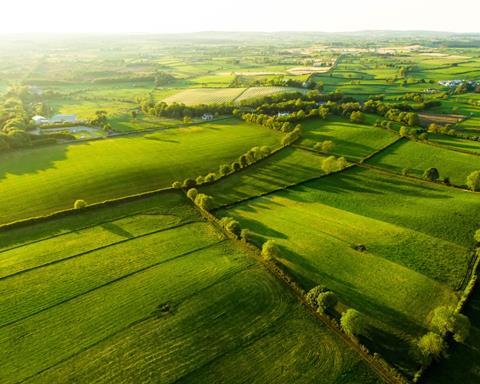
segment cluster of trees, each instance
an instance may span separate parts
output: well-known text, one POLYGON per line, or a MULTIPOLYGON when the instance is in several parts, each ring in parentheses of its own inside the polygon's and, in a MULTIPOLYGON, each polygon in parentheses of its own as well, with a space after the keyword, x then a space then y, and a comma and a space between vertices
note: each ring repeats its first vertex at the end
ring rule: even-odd
POLYGON ((301 133, 301 127, 302 126, 298 125, 293 129, 293 131, 287 133, 282 139, 282 145, 286 146, 291 144, 293 143, 300 137, 301 133))
POLYGON ((251 80, 249 76, 236 75, 233 81, 228 85, 231 87, 254 86, 276 86, 287 87, 306 88, 312 90, 323 90, 323 83, 314 81, 313 79, 306 81, 302 81, 296 80, 292 78, 287 78, 283 76, 278 76, 270 78, 259 79, 251 80))
POLYGON ((334 308, 338 301, 338 299, 334 292, 323 286, 318 285, 308 291, 305 298, 307 303, 321 313, 325 313, 334 308))
MULTIPOLYGON (((283 116, 272 116, 265 114, 244 113, 240 116, 244 121, 252 123, 261 125, 265 127, 286 133, 292 131, 296 128, 300 127, 300 125, 294 126, 292 122, 281 118, 283 116)), ((304 113, 299 116, 305 118, 304 113)))
POLYGON ((337 172, 342 170, 346 168, 348 164, 345 158, 343 157, 336 158, 335 156, 329 156, 322 161, 321 169, 325 174, 329 174, 333 172, 337 172))
POLYGON ((335 145, 332 141, 328 140, 324 140, 326 141, 315 143, 314 148, 316 150, 323 152, 330 152, 334 149, 335 145))
POLYGON ((444 355, 446 348, 445 337, 450 334, 454 340, 462 344, 468 336, 470 329, 470 321, 466 316, 457 312, 455 307, 451 306, 440 306, 432 311, 431 318, 429 325, 430 331, 417 340, 417 349, 424 363, 429 364, 433 359, 437 359, 444 355))
POLYGON ((217 172, 209 172, 206 176, 201 175, 195 178, 186 178, 183 182, 177 180, 172 183, 172 188, 177 189, 185 189, 189 191, 195 187, 207 183, 213 182, 220 177, 225 176, 244 168, 262 159, 271 154, 272 149, 268 146, 257 146, 252 148, 235 161, 230 164, 221 164, 217 172))
POLYGON ((232 103, 207 104, 191 105, 187 106, 182 103, 176 103, 168 104, 162 101, 156 103, 153 97, 148 97, 146 98, 137 98, 140 110, 146 114, 147 114, 159 117, 166 117, 180 119, 186 116, 191 118, 194 117, 199 117, 206 113, 214 115, 233 114, 234 107, 232 103))

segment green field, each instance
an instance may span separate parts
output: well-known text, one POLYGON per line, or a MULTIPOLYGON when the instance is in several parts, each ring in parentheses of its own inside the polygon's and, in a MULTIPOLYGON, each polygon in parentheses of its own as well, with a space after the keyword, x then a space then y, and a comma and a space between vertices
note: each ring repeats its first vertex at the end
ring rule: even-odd
POLYGON ((189 105, 232 102, 236 98, 242 94, 245 88, 194 88, 190 89, 184 90, 163 99, 163 101, 167 103, 173 103, 175 102, 189 105))
POLYGON ((332 154, 349 158, 359 160, 396 139, 396 135, 386 130, 362 124, 355 124, 340 118, 330 118, 324 121, 322 120, 310 120, 302 124, 304 131, 302 137, 301 144, 312 147, 315 143, 327 140, 331 140, 335 145, 332 154))
MULTIPOLYGON (((353 169, 337 175, 327 177, 260 198, 236 205, 217 214, 236 217, 243 227, 253 230, 259 238, 276 240, 281 247, 281 263, 298 278, 307 289, 319 283, 325 285, 337 293, 343 302, 367 314, 372 320, 372 326, 379 327, 385 332, 394 334, 405 341, 389 340, 406 348, 411 339, 424 331, 429 313, 436 306, 455 303, 457 299, 455 292, 461 285, 471 258, 470 249, 480 210, 476 195, 439 186, 417 183, 368 170, 353 169), (355 249, 358 244, 365 246, 367 251, 362 252, 355 249)), ((405 352, 398 350, 394 361, 405 352)), ((387 350, 395 347, 390 343, 387 350)))
POLYGON ((324 158, 323 156, 299 149, 286 148, 257 164, 242 171, 222 179, 215 183, 201 188, 202 192, 213 196, 217 207, 263 194, 301 182, 305 180, 323 175, 321 168, 321 164, 324 158))
POLYGON ((210 383, 219 380, 236 383, 269 381, 329 384, 340 380, 344 383, 376 383, 380 382, 352 351, 305 312, 286 289, 244 252, 237 248, 194 213, 180 192, 171 192, 145 199, 46 222, 46 226, 23 227, 2 235, 0 293, 2 310, 0 332, 0 381, 4 383, 85 382, 123 383, 144 381, 165 382, 185 381, 210 383), (35 234, 36 241, 27 243, 29 229, 35 234), (13 236, 21 241, 13 248, 8 242, 13 236))
POLYGON ((125 137, 67 145, 58 145, 6 153, 1 156, 0 177, 0 187, 4 192, 1 206, 0 223, 4 223, 27 217, 46 214, 61 209, 71 208, 75 199, 85 199, 88 203, 92 203, 159 188, 169 187, 173 181, 196 176, 217 170, 220 164, 231 161, 255 146, 264 145, 274 146, 278 144, 281 136, 272 130, 244 123, 233 119, 186 128, 172 129, 146 135, 125 137))
POLYGON ((467 176, 472 172, 480 169, 480 157, 472 154, 468 154, 452 151, 448 149, 436 147, 423 143, 403 140, 395 144, 368 161, 369 164, 382 167, 400 173, 403 169, 407 169, 409 174, 421 177, 427 168, 434 167, 438 169, 441 178, 449 177, 452 183, 459 185, 465 185, 467 176))
POLYGON ((480 155, 480 142, 471 140, 463 139, 456 137, 444 135, 435 135, 429 134, 429 141, 435 143, 449 147, 455 150, 456 149, 461 151, 465 151, 473 153, 480 155))

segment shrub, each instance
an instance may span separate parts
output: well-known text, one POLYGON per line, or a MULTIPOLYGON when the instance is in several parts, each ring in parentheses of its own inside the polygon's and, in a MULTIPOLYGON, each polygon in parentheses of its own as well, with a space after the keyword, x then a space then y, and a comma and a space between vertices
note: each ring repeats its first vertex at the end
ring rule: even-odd
POLYGON ((193 188, 189 189, 187 193, 187 197, 193 201, 194 201, 196 197, 198 194, 198 190, 196 188, 193 188))
POLYGON ((189 189, 195 186, 196 186, 196 181, 194 179, 188 178, 184 180, 183 185, 184 188, 189 189))
POLYGON ((81 209, 86 207, 87 205, 86 201, 81 199, 79 199, 74 202, 74 209, 81 209))
POLYGON ((329 292, 324 292, 319 294, 317 298, 317 302, 318 308, 319 311, 324 312, 332 308, 337 304, 338 300, 334 292, 328 291, 329 292))
POLYGON ((480 189, 480 169, 469 174, 466 181, 467 187, 473 191, 479 191, 480 189))
POLYGON ((177 189, 181 189, 182 187, 182 183, 180 181, 176 181, 172 183, 172 188, 177 189))
POLYGON ((242 229, 240 233, 240 238, 244 241, 248 243, 252 242, 253 238, 253 234, 250 230, 245 228, 246 229, 242 229))
POLYGON ((365 320, 361 314, 361 313, 354 309, 349 309, 343 313, 340 322, 342 328, 347 335, 351 336, 355 336, 359 335, 365 331, 366 325, 365 320))
POLYGON ((214 173, 210 173, 206 175, 204 179, 205 182, 208 183, 215 181, 216 177, 216 174, 214 173))
POLYGON ((262 249, 261 253, 264 259, 267 260, 271 260, 278 256, 278 248, 276 243, 272 240, 268 240, 262 245, 262 249))
POLYGON ((219 167, 219 173, 223 176, 228 175, 231 171, 231 169, 229 165, 224 164, 219 167))
POLYGON ((436 359, 441 356, 445 349, 445 342, 441 336, 433 332, 429 332, 420 338, 417 342, 417 346, 420 353, 427 363, 432 359, 436 359))
POLYGON ((439 176, 439 173, 437 169, 432 167, 424 171, 423 178, 430 181, 434 181, 438 180, 439 176))
POLYGON ((311 289, 310 289, 306 295, 306 302, 310 305, 316 308, 318 305, 317 301, 318 297, 321 293, 327 292, 328 290, 326 287, 319 285, 311 289))
POLYGON ((199 193, 195 198, 194 203, 199 207, 207 211, 211 210, 213 207, 214 200, 211 196, 201 193, 199 193))

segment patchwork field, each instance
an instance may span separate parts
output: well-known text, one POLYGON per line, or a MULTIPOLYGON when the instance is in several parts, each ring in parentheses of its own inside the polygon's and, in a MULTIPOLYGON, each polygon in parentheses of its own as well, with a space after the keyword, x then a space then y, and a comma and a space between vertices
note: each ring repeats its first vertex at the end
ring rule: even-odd
POLYGON ((2 233, 0 256, 0 300, 2 308, 0 331, 1 383, 86 382, 123 383, 145 381, 169 383, 180 381, 208 383, 223 377, 234 383, 271 381, 327 384, 339 380, 343 383, 376 383, 380 382, 357 356, 309 315, 284 288, 252 258, 237 248, 196 215, 180 192, 159 194, 150 198, 105 208, 33 226, 2 233))
POLYGON ((467 154, 433 146, 419 142, 408 141, 404 140, 397 143, 372 158, 367 163, 382 167, 400 173, 403 169, 407 169, 409 174, 421 177, 426 169, 433 167, 437 168, 441 178, 449 177, 452 183, 459 185, 465 185, 467 176, 472 172, 480 169, 480 157, 472 154, 467 154))
POLYGON ((225 162, 230 162, 254 146, 265 145, 275 146, 279 143, 281 135, 269 129, 244 123, 235 119, 229 119, 222 121, 184 128, 166 130, 146 135, 133 136, 67 145, 58 145, 1 154, 0 179, 0 188, 4 191, 1 206, 0 223, 10 222, 22 218, 46 214, 60 209, 71 208, 76 199, 85 199, 89 204, 127 195, 170 186, 173 181, 193 177, 217 170, 219 165, 225 162), (30 202, 25 206, 24 201, 30 202))
POLYGON ((240 221, 242 228, 249 228, 261 239, 274 239, 281 247, 281 261, 300 281, 307 289, 318 284, 327 286, 339 295, 343 303, 356 308, 371 317, 372 334, 385 332, 391 336, 381 342, 374 338, 377 349, 384 342, 385 352, 395 350, 393 362, 408 371, 408 363, 399 363, 403 358, 407 361, 412 338, 424 332, 430 310, 440 305, 453 304, 458 300, 455 292, 462 284, 471 259, 470 248, 480 209, 476 195, 439 186, 413 182, 368 170, 351 169, 345 172, 242 203, 217 213, 223 216, 232 216, 240 221), (358 245, 365 247, 366 251, 357 250, 358 245))
POLYGON ((327 140, 331 140, 335 145, 331 153, 335 155, 342 156, 356 160, 359 160, 370 154, 376 150, 391 142, 397 138, 395 134, 386 130, 363 124, 357 124, 338 118, 330 118, 324 121, 322 120, 309 120, 302 124, 304 131, 302 137, 301 144, 311 147, 316 143, 327 140))

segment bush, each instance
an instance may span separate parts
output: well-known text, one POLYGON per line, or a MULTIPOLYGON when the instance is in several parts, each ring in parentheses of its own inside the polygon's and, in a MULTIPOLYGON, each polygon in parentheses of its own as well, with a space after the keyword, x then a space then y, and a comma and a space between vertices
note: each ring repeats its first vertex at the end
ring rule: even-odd
POLYGON ((204 181, 207 183, 214 182, 216 178, 216 174, 214 173, 210 173, 205 176, 204 181))
POLYGON ((253 234, 250 230, 245 228, 246 229, 242 229, 240 233, 240 238, 244 241, 248 243, 251 243, 253 239, 253 234))
POLYGON ((432 167, 424 171, 423 178, 430 181, 434 181, 438 180, 439 176, 439 173, 437 169, 432 167))
POLYGON ((324 312, 328 310, 333 308, 337 304, 338 300, 334 292, 328 291, 329 292, 324 292, 319 294, 317 298, 317 302, 318 308, 319 311, 324 312))
POLYGON ((316 308, 318 305, 317 300, 320 294, 329 291, 326 287, 319 285, 311 289, 310 289, 306 295, 306 302, 310 305, 316 308))
POLYGON ((361 313, 354 309, 349 309, 343 313, 340 322, 342 328, 347 335, 352 336, 356 336, 361 334, 365 332, 366 325, 365 320, 361 314, 361 313))
POLYGON ((267 260, 271 260, 279 256, 277 244, 272 240, 268 240, 262 245, 262 249, 261 253, 264 259, 267 260))
POLYGON ((478 170, 473 172, 469 175, 468 176, 466 181, 467 187, 473 191, 480 191, 480 170, 478 170))
POLYGON ((86 201, 81 199, 79 199, 75 201, 74 206, 75 209, 81 209, 86 207, 87 205, 86 201))
POLYGON ((194 203, 199 207, 207 211, 211 210, 213 207, 214 201, 212 197, 208 195, 200 193, 195 197, 194 203))
POLYGON ((183 185, 184 188, 189 189, 196 186, 196 181, 194 179, 188 178, 184 180, 183 185))
POLYGON ((445 349, 445 342, 441 336, 433 332, 429 332, 420 338, 417 342, 417 346, 420 353, 426 362, 430 362, 432 359, 436 359, 440 357, 443 353, 445 349))
POLYGON ((181 189, 182 187, 182 183, 180 181, 176 181, 172 183, 172 188, 177 189, 181 189))
POLYGON ((196 197, 198 194, 198 190, 196 188, 193 188, 189 189, 187 193, 187 197, 193 201, 194 201, 196 197))

